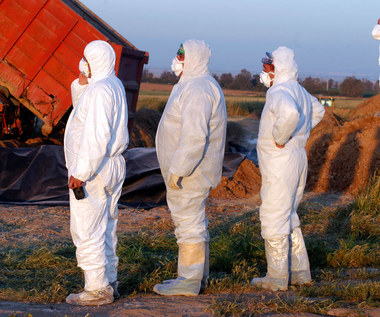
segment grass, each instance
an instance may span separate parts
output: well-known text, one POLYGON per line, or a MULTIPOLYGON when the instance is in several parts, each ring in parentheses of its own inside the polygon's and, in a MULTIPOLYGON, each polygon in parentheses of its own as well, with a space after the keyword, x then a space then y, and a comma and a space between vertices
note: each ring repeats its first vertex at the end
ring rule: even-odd
MULTIPOLYGON (((230 95, 226 94, 225 96, 227 111, 227 115, 230 117, 239 116, 246 116, 253 114, 259 118, 265 103, 265 96, 235 95, 230 95)), ((137 109, 146 108, 156 110, 162 113, 164 109, 170 94, 170 91, 145 91, 140 91, 137 107, 137 109)), ((359 104, 366 100, 365 98, 336 98, 334 102, 333 112, 340 117, 346 120, 349 118, 349 112, 359 104)))
MULTIPOLYGON (((266 270, 264 243, 260 236, 259 212, 255 210, 241 214, 227 216, 223 214, 214 217, 210 223, 210 266, 211 274, 206 294, 214 297, 210 309, 215 316, 260 315, 266 313, 287 313, 306 312, 324 314, 330 309, 344 307, 354 309, 359 316, 365 308, 378 307, 380 303, 379 285, 380 275, 380 265, 379 234, 378 227, 373 225, 379 217, 379 189, 380 177, 378 172, 368 183, 367 187, 360 192, 353 203, 343 208, 328 208, 315 204, 304 203, 298 208, 312 269, 313 283, 303 286, 293 287, 287 292, 266 292, 250 287, 249 282, 253 277, 262 276, 266 270)), ((82 272, 76 267, 75 250, 70 240, 57 243, 47 241, 34 244, 0 246, 0 299, 12 301, 30 301, 44 303, 63 302, 68 293, 81 291, 83 283, 82 272)), ((118 243, 119 267, 119 278, 122 295, 139 295, 152 292, 153 286, 163 280, 176 277, 177 255, 177 248, 172 225, 166 222, 156 222, 143 230, 121 236, 118 243)))
MULTIPOLYGON (((227 112, 228 116, 245 116, 251 113, 255 113, 260 114, 265 102, 265 97, 237 96, 225 96, 226 102, 227 112)), ((146 108, 156 110, 162 113, 169 97, 170 92, 164 91, 140 91, 139 97, 137 105, 137 110, 142 108, 146 108)))

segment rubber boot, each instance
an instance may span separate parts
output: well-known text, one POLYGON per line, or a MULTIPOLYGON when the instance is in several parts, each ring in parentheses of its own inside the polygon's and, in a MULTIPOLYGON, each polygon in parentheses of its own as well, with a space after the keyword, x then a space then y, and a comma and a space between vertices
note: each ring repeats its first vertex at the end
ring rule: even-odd
POLYGON ((204 273, 206 244, 204 241, 200 243, 192 244, 179 244, 178 273, 178 278, 174 280, 168 280, 154 286, 153 291, 159 294, 168 296, 173 295, 196 296, 199 294, 204 273))
POLYGON ((308 256, 303 237, 301 230, 298 226, 292 231, 291 236, 290 250, 291 256, 291 261, 290 284, 295 285, 300 285, 312 282, 311 281, 310 266, 308 256))
POLYGON ((289 240, 289 236, 287 236, 277 239, 269 239, 265 240, 265 250, 267 262, 267 273, 265 277, 261 278, 255 278, 249 283, 253 286, 260 287, 264 289, 275 291, 279 290, 283 291, 287 290, 288 286, 289 277, 288 264, 289 240))

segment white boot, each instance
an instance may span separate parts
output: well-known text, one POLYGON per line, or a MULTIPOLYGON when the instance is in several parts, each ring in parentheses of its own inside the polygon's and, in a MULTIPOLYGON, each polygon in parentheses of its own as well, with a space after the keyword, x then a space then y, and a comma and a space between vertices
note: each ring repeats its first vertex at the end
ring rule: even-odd
POLYGON ((251 285, 274 291, 283 290, 287 290, 289 277, 288 264, 289 238, 290 237, 286 236, 278 239, 265 239, 265 250, 267 262, 267 273, 265 277, 261 278, 255 278, 251 281, 251 285))
POLYGON ((179 244, 178 273, 178 278, 174 280, 168 280, 163 282, 163 284, 157 284, 153 289, 153 291, 161 295, 174 295, 195 296, 199 294, 202 280, 204 275, 206 243, 204 242, 193 244, 179 244))
POLYGON ((298 226, 292 231, 291 236, 291 242, 290 246, 291 256, 291 265, 290 282, 292 285, 297 284, 305 284, 311 282, 310 266, 308 256, 303 237, 301 230, 298 226))
POLYGON ((107 278, 105 274, 105 269, 106 268, 102 267, 97 269, 84 271, 85 285, 85 289, 83 292, 76 294, 70 294, 66 299, 67 304, 83 306, 88 305, 104 305, 112 303, 114 300, 114 290, 109 283, 107 278))
POLYGON ((76 294, 70 294, 66 299, 66 303, 73 305, 83 306, 90 305, 104 305, 111 304, 114 300, 113 294, 114 290, 113 289, 109 284, 106 288, 94 291, 86 291, 86 290, 80 293, 76 294))

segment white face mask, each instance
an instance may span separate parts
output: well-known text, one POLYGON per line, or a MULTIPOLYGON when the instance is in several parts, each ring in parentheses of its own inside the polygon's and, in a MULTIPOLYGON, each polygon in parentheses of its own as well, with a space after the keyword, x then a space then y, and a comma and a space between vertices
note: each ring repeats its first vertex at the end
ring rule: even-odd
POLYGON ((89 78, 90 75, 89 64, 82 58, 79 64, 79 70, 82 74, 88 78, 89 78))
POLYGON ((260 74, 260 81, 265 87, 269 88, 271 86, 271 82, 274 80, 270 78, 270 74, 274 74, 273 72, 269 72, 269 73, 262 71, 260 74))
POLYGON ((184 62, 182 61, 180 61, 176 58, 174 58, 172 62, 171 69, 175 74, 177 76, 179 76, 183 71, 184 66, 184 62))

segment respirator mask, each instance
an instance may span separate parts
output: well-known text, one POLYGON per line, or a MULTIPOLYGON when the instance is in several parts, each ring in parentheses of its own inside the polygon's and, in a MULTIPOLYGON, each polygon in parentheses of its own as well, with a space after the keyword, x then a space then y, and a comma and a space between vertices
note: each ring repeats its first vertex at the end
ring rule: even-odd
POLYGON ((90 71, 88 62, 87 62, 82 58, 80 61, 79 66, 79 70, 85 77, 89 78, 90 74, 90 71))
POLYGON ((270 74, 271 74, 275 75, 274 74, 273 72, 268 72, 270 73, 262 71, 260 74, 260 81, 265 87, 270 88, 271 84, 274 79, 272 79, 270 78, 270 74))
POLYGON ((177 76, 179 76, 183 71, 184 66, 184 62, 183 61, 179 61, 178 58, 174 58, 172 62, 171 69, 175 74, 177 76))

